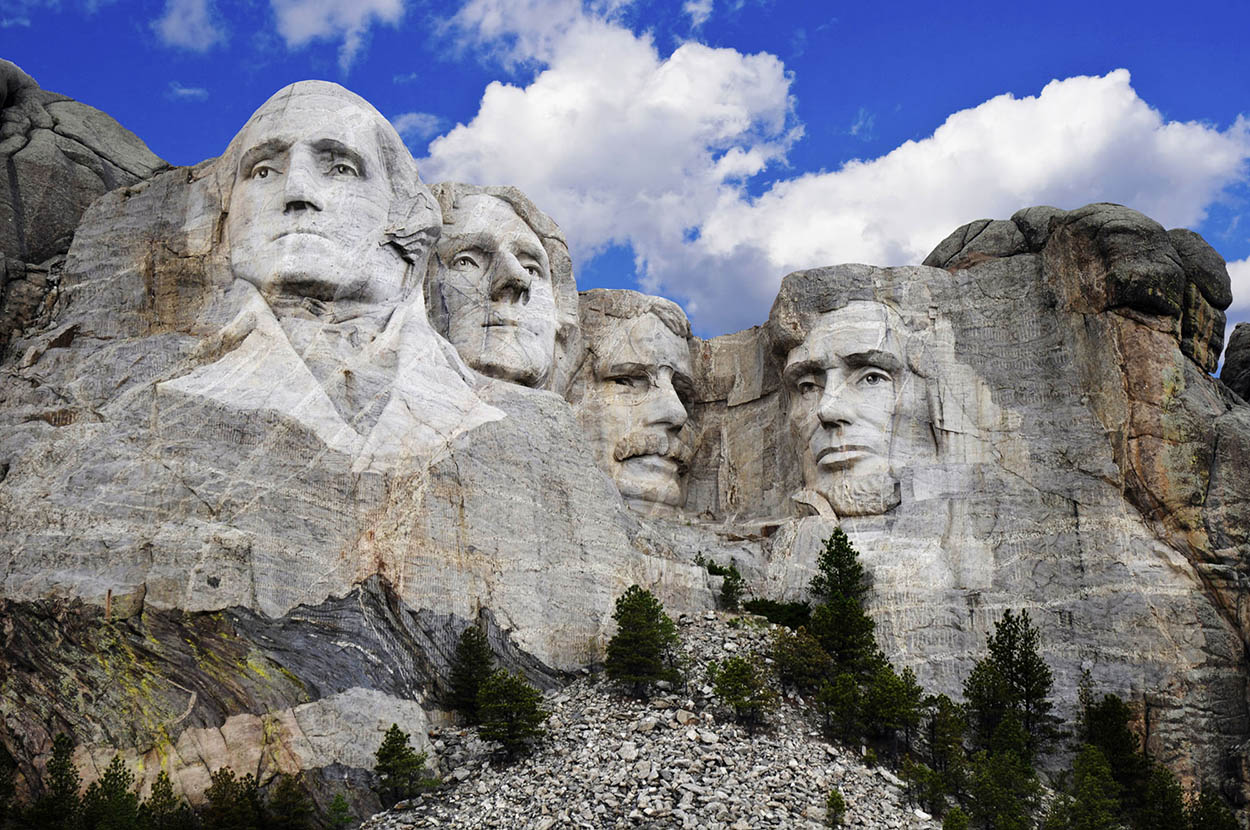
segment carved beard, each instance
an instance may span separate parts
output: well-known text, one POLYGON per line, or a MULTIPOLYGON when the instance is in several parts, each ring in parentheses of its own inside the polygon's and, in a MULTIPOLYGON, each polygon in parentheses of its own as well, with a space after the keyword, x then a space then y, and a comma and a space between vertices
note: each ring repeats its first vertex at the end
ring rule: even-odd
POLYGON ((900 502, 899 483, 891 473, 882 471, 868 474, 838 476, 827 489, 821 492, 839 517, 883 514, 897 506, 900 502))

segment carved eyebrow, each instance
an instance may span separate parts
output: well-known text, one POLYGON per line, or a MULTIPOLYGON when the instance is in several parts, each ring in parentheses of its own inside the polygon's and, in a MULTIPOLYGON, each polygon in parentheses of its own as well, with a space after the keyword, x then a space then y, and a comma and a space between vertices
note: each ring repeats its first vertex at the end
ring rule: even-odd
POLYGON ((876 367, 891 372, 897 372, 903 369, 903 362, 893 353, 881 350, 866 350, 866 351, 843 355, 842 360, 849 368, 876 367))
POLYGON ((272 158, 286 151, 291 143, 278 139, 270 139, 252 147, 243 154, 239 164, 239 174, 246 176, 255 164, 263 160, 272 158))
POLYGON ((825 373, 828 368, 813 358, 809 358, 787 365, 783 371, 783 375, 787 381, 794 383, 798 377, 811 373, 825 373))
POLYGON ((335 139, 325 138, 312 142, 312 148, 319 153, 327 153, 334 157, 345 157, 355 165, 361 178, 368 177, 365 160, 360 154, 345 144, 335 139))
POLYGON ((625 374, 647 375, 651 367, 646 364, 634 362, 619 362, 609 364, 601 368, 599 373, 600 377, 625 374))

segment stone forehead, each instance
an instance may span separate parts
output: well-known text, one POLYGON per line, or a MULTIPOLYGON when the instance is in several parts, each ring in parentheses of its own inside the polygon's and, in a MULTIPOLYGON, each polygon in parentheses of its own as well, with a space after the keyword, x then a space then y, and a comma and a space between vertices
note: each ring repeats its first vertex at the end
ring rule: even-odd
POLYGON ((679 337, 688 339, 691 335, 689 321, 681 307, 670 300, 626 289, 593 289, 579 293, 580 320, 584 337, 589 341, 603 338, 616 328, 620 322, 633 319, 646 314, 653 314, 664 324, 667 329, 679 337))

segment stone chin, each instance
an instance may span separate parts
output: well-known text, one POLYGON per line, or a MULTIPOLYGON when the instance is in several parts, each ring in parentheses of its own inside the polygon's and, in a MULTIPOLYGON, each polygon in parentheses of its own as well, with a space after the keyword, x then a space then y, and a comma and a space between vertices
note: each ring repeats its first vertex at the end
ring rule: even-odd
MULTIPOLYGON (((544 336, 521 326, 497 326, 485 326, 481 348, 474 353, 463 354, 467 362, 478 371, 488 376, 527 386, 539 386, 546 380, 551 368, 551 348, 544 348, 544 336)), ((546 339, 554 341, 554 332, 546 339)))
POLYGON ((900 504, 899 482, 889 470, 880 468, 860 471, 845 470, 821 472, 808 487, 823 496, 839 517, 878 515, 888 512, 900 504))
POLYGON ((685 504, 685 478, 675 460, 661 455, 641 455, 618 461, 611 461, 613 477, 621 495, 631 507, 642 512, 660 511, 665 512, 675 512, 685 504))

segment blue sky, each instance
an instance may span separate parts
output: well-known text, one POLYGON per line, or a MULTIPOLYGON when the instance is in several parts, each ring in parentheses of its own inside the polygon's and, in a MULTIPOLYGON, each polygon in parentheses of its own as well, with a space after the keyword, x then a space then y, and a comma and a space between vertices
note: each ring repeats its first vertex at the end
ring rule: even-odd
POLYGON ((638 287, 680 300, 705 337, 763 321, 781 276, 797 268, 853 260, 885 265, 917 262, 957 225, 978 218, 1005 218, 1022 206, 1046 203, 1068 208, 1103 200, 1127 203, 1171 227, 1192 227, 1229 260, 1235 298, 1229 321, 1250 320, 1250 54, 1243 42, 1250 25, 1250 3, 1051 2, 1046 4, 704 0, 661 3, 642 0, 480 0, 436 4, 412 0, 0 0, 0 55, 16 62, 44 86, 107 111, 173 164, 189 164, 217 155, 254 109, 282 85, 305 78, 334 79, 364 96, 399 127, 430 182, 451 179, 520 186, 566 228, 582 287, 638 287))

